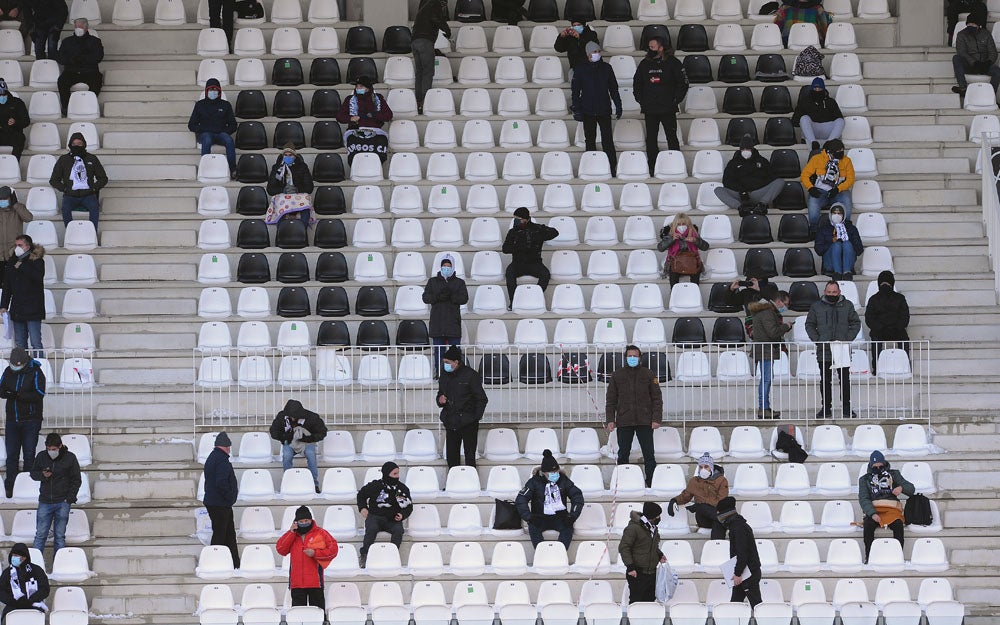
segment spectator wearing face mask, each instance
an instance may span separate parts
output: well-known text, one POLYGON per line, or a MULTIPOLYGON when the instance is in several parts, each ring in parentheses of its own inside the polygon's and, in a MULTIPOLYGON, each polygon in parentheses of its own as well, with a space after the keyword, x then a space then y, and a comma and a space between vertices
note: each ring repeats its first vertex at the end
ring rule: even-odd
POLYGON ((74 34, 66 38, 61 42, 56 60, 64 67, 57 81, 61 99, 62 115, 66 117, 72 86, 78 83, 85 83, 91 92, 99 94, 103 84, 103 77, 98 67, 104 57, 104 49, 101 40, 89 33, 89 21, 85 18, 76 18, 74 22, 74 34))
POLYGON ((412 498, 408 487, 399 480, 400 470, 395 462, 387 461, 381 468, 382 478, 368 483, 359 490, 357 497, 357 506, 365 524, 365 533, 362 545, 359 551, 359 561, 361 569, 365 567, 367 555, 379 532, 388 532, 394 545, 399 549, 404 531, 403 521, 411 515, 413 510, 412 498))
POLYGON ((53 554, 65 546, 65 532, 69 518, 71 505, 76 503, 79 490, 82 485, 82 477, 77 457, 63 444, 60 434, 50 431, 45 440, 45 449, 37 454, 30 473, 33 480, 40 482, 39 491, 39 503, 36 515, 36 531, 33 547, 42 552, 51 529, 53 536, 53 554))
POLYGON ((633 78, 633 94, 645 117, 646 153, 650 174, 655 170, 655 163, 659 152, 658 137, 661 126, 665 134, 669 150, 681 150, 677 134, 677 122, 676 118, 679 103, 685 98, 689 85, 682 63, 674 56, 674 52, 661 37, 652 37, 648 43, 647 56, 639 63, 633 78))
POLYGON ((274 196, 283 195, 311 194, 315 186, 308 167, 302 157, 298 155, 293 144, 289 142, 285 145, 272 166, 266 187, 267 194, 273 198, 265 217, 265 222, 270 225, 276 224, 283 219, 301 219, 308 228, 312 220, 311 200, 306 203, 275 203, 274 196))
POLYGON ((636 345, 628 345, 625 350, 625 367, 618 368, 611 377, 606 394, 606 429, 610 432, 617 432, 618 451, 617 465, 628 464, 634 438, 638 440, 643 455, 646 485, 650 486, 656 466, 653 431, 660 427, 663 411, 662 393, 656 377, 650 368, 641 364, 641 351, 636 345))
POLYGON ((9 553, 9 566, 0 575, 0 602, 4 603, 2 617, 5 621, 7 614, 15 610, 36 610, 42 612, 47 612, 48 608, 44 602, 50 592, 49 582, 41 564, 32 563, 28 547, 22 543, 15 543, 9 553))
POLYGON ((355 83, 354 92, 343 100, 337 115, 338 122, 354 127, 367 128, 382 128, 384 124, 392 120, 393 114, 385 98, 380 94, 375 93, 371 78, 367 76, 360 76, 355 83))
POLYGON ((270 437, 281 443, 282 469, 286 471, 293 467, 294 456, 301 453, 306 459, 308 468, 313 478, 316 494, 321 493, 317 459, 317 444, 325 438, 329 430, 319 414, 307 409, 297 400, 289 399, 281 411, 277 413, 269 429, 270 437))
POLYGON ((430 278, 426 284, 422 295, 423 303, 430 305, 429 333, 433 341, 435 362, 434 375, 436 379, 440 374, 442 359, 445 349, 449 346, 461 344, 462 333, 461 306, 467 304, 469 300, 468 290, 465 281, 455 275, 454 262, 452 255, 446 254, 442 257, 438 274, 430 278))
POLYGON ((534 547, 544 541, 543 532, 550 529, 559 533, 558 539, 568 550, 573 536, 573 526, 582 512, 585 503, 583 493, 560 468, 558 463, 550 450, 546 449, 543 454, 540 466, 533 469, 531 476, 516 497, 515 504, 521 519, 527 523, 529 536, 534 547))
POLYGON ((67 20, 69 11, 67 0, 33 0, 29 2, 20 2, 24 14, 22 22, 22 31, 27 27, 33 44, 36 60, 47 59, 56 59, 60 33, 67 20))
POLYGON ((0 146, 11 146, 13 157, 20 159, 24 149, 26 141, 24 131, 31 124, 27 108, 24 102, 10 92, 5 81, 0 77, 0 146))
POLYGON ((62 214, 64 225, 68 225, 73 219, 73 211, 87 211, 96 231, 98 226, 100 206, 99 193, 108 183, 108 177, 99 159, 87 151, 87 143, 82 133, 76 132, 71 135, 69 143, 69 152, 59 157, 55 164, 49 182, 50 186, 63 193, 62 214))
POLYGON ((729 207, 740 211, 741 216, 751 213, 766 214, 768 208, 784 187, 784 181, 776 177, 771 170, 770 162, 759 153, 754 144, 752 137, 748 134, 741 138, 739 149, 726 166, 723 175, 723 184, 715 189, 715 193, 719 200, 729 207))
POLYGON ((719 501, 716 507, 716 514, 718 521, 729 532, 729 542, 730 556, 736 560, 734 570, 733 585, 730 602, 742 604, 746 599, 753 608, 762 602, 760 584, 762 577, 761 563, 753 531, 746 519, 736 512, 736 500, 728 496, 719 501))
POLYGON ((573 20, 569 26, 560 32, 554 44, 554 51, 567 54, 570 71, 572 72, 576 66, 588 62, 588 55, 585 50, 585 46, 589 43, 599 44, 597 33, 582 20, 573 20))
POLYGON ((575 67, 571 85, 572 110, 575 120, 583 123, 586 151, 597 151, 596 140, 598 126, 600 128, 602 140, 602 149, 608 158, 612 175, 616 177, 617 167, 617 156, 614 144, 611 117, 613 104, 616 120, 622 117, 622 104, 614 71, 610 65, 601 59, 601 48, 596 42, 588 42, 584 48, 588 59, 575 67))
POLYGON ((441 410, 439 418, 446 431, 445 448, 445 458, 449 469, 460 464, 460 454, 464 452, 464 464, 475 468, 479 423, 483 417, 489 400, 483 388, 479 372, 464 363, 464 357, 458 346, 452 345, 443 353, 443 371, 440 375, 436 403, 441 410))
POLYGON ((891 344, 896 342, 908 355, 910 350, 910 341, 907 330, 910 317, 908 303, 904 294, 894 291, 895 277, 892 271, 884 270, 877 277, 878 291, 869 298, 865 308, 865 323, 868 327, 871 344, 871 374, 876 375, 878 357, 882 350, 891 344))
POLYGON ((863 538, 865 549, 865 560, 867 564, 876 529, 883 528, 890 529, 902 549, 904 542, 904 528, 903 507, 898 498, 903 494, 910 496, 915 493, 915 486, 903 477, 900 471, 891 468, 881 451, 875 450, 870 455, 867 472, 858 479, 858 500, 864 516, 863 525, 863 538))
POLYGON ((558 237, 559 233, 556 229, 532 221, 529 210, 525 207, 519 207, 514 212, 515 223, 508 232, 502 245, 502 253, 511 255, 512 259, 505 272, 508 295, 508 308, 510 309, 517 286, 518 277, 528 275, 538 278, 538 285, 543 291, 547 288, 551 275, 542 260, 541 251, 543 244, 558 237))
POLYGON ((699 458, 696 474, 690 478, 684 490, 668 502, 667 512, 669 516, 674 516, 676 507, 687 505, 687 510, 695 514, 699 527, 711 527, 711 540, 725 539, 726 529, 717 519, 716 506, 722 499, 729 496, 729 484, 722 467, 715 464, 713 458, 706 452, 699 458))
POLYGON ((45 266, 44 260, 45 250, 43 246, 34 244, 29 235, 21 235, 15 238, 15 247, 4 268, 4 278, 2 294, 0 298, 0 313, 7 313, 13 328, 15 346, 25 349, 29 347, 29 341, 35 357, 42 357, 41 324, 45 317, 44 290, 45 266))
POLYGON ((818 229, 815 241, 815 252, 823 258, 823 272, 834 280, 853 280, 853 273, 855 260, 863 251, 864 247, 859 233, 856 227, 850 220, 845 218, 844 206, 836 202, 830 209, 829 220, 823 222, 818 229))
POLYGON ((626 568, 626 580, 629 590, 629 603, 656 601, 655 585, 657 565, 666 562, 666 558, 660 549, 660 538, 658 527, 662 512, 661 506, 653 502, 644 502, 641 511, 632 510, 628 524, 624 528, 618 548, 621 562, 626 568))
POLYGON ((783 337, 793 328, 790 324, 785 323, 782 316, 787 310, 790 295, 785 291, 776 291, 770 300, 764 299, 749 305, 749 310, 752 317, 752 327, 751 338, 753 342, 752 353, 761 370, 758 388, 757 418, 766 419, 777 419, 781 413, 771 409, 770 394, 773 362, 781 358, 783 337))
POLYGON ((289 586, 292 606, 310 606, 317 607, 325 611, 324 585, 325 569, 338 554, 338 545, 335 539, 315 522, 310 509, 304 505, 297 508, 292 525, 276 542, 276 552, 282 556, 289 556, 289 586))
POLYGON ((862 324, 853 304, 842 295, 838 282, 832 280, 825 285, 823 297, 811 306, 806 318, 805 327, 809 339, 817 344, 817 358, 821 376, 821 399, 823 407, 816 414, 816 418, 832 418, 832 385, 833 365, 837 365, 836 370, 840 379, 842 403, 842 414, 844 418, 853 418, 857 416, 851 409, 850 370, 850 343, 857 336, 862 324), (834 360, 834 348, 840 353, 841 358, 834 360))
MULTIPOLYGON (((24 224, 33 220, 33 216, 27 209, 24 204, 19 201, 14 191, 8 186, 0 186, 0 249, 4 255, 14 249, 16 239, 24 230, 24 224)), ((2 274, 0 274, 0 284, 2 284, 2 274)))
POLYGON ((5 442, 6 460, 5 492, 8 499, 12 497, 14 483, 19 471, 19 457, 22 461, 20 471, 30 472, 34 462, 40 428, 43 417, 43 401, 46 391, 46 379, 39 363, 31 358, 25 348, 15 347, 10 353, 9 364, 0 378, 0 397, 6 400, 5 442))
POLYGON ((824 144, 824 150, 812 156, 801 172, 800 180, 808 195, 807 199, 808 215, 810 231, 814 233, 817 229, 821 211, 827 206, 837 203, 843 206, 846 219, 850 220, 852 208, 852 188, 855 181, 855 173, 852 160, 846 155, 843 142, 839 139, 833 139, 824 144))
POLYGON ((233 507, 238 497, 238 483, 231 461, 232 442, 226 432, 219 432, 214 441, 214 447, 206 460, 203 470, 205 488, 202 501, 211 520, 212 529, 211 544, 226 546, 229 550, 236 570, 241 566, 233 514, 233 507))
POLYGON ((957 85, 951 90, 964 98, 967 88, 966 73, 988 74, 995 93, 1000 87, 1000 69, 997 65, 998 53, 996 45, 991 33, 986 27, 985 20, 978 21, 976 16, 970 15, 963 30, 958 33, 955 39, 956 53, 953 57, 953 67, 957 85))
POLYGON ((686 213, 678 213, 674 218, 669 226, 662 229, 660 233, 660 240, 657 246, 658 251, 665 252, 664 269, 668 275, 670 287, 677 284, 683 275, 689 276, 692 284, 699 284, 701 271, 682 274, 672 270, 673 260, 682 252, 687 252, 699 255, 699 266, 701 264, 699 251, 708 251, 710 244, 701 238, 696 227, 686 213))
POLYGON ((203 155, 211 153, 212 145, 221 145, 225 147, 231 178, 236 179, 236 149, 232 134, 237 130, 237 124, 233 109, 230 103, 222 98, 222 91, 220 83, 217 78, 211 78, 206 81, 204 97, 196 102, 188 122, 188 129, 195 134, 203 155))
POLYGON ((830 96, 822 77, 815 77, 812 82, 808 95, 800 96, 797 102, 792 120, 794 125, 801 127, 803 140, 809 145, 812 151, 818 151, 822 142, 838 139, 842 136, 845 125, 845 120, 836 100, 830 96))

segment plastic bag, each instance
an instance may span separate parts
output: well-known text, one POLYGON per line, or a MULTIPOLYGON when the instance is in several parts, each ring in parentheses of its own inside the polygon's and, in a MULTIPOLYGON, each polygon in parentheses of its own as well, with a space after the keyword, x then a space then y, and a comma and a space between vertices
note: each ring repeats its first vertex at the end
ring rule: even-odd
POLYGON ((662 563, 657 566, 655 592, 657 602, 664 603, 670 601, 674 594, 679 581, 679 576, 673 570, 668 563, 662 563))

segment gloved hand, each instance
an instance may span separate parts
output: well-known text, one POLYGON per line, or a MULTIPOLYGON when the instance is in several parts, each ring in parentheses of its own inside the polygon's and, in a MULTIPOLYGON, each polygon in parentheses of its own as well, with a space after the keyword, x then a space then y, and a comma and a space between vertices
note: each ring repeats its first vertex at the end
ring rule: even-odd
POLYGON ((835 186, 828 192, 828 197, 833 197, 837 195, 840 192, 839 187, 835 186))
POLYGON ((582 122, 583 120, 583 116, 582 114, 574 113, 573 115, 573 119, 578 122, 582 122))
POLYGON ((531 514, 528 523, 532 525, 540 525, 543 520, 543 514, 531 514))
POLYGON ((623 114, 623 110, 620 108, 619 107, 616 111, 616 120, 620 120, 623 114))
POLYGON ((671 498, 668 504, 668 508, 667 509, 668 515, 672 517, 675 516, 675 509, 678 505, 675 498, 671 498))
POLYGON ((740 196, 741 202, 747 202, 750 200, 750 196, 749 192, 743 191, 741 193, 740 191, 740 196))
POLYGON ((811 197, 817 198, 821 197, 822 193, 822 192, 818 187, 814 186, 810 188, 808 192, 811 197))

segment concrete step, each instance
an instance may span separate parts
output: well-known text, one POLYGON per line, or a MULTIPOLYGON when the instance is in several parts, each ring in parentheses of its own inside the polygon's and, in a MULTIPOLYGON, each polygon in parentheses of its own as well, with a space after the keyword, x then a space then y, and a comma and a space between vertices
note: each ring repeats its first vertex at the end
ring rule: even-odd
POLYGON ((193 134, 189 132, 139 132, 129 131, 113 132, 109 131, 104 133, 101 144, 108 149, 152 149, 156 148, 171 149, 194 149, 196 144, 193 134))
POLYGON ((955 125, 916 126, 902 125, 881 125, 872 127, 873 139, 877 142, 909 142, 917 140, 928 141, 938 141, 945 142, 949 141, 960 142, 965 140, 967 136, 967 130, 965 126, 955 125))
POLYGON ((187 247, 192 247, 196 245, 197 239, 196 233, 189 230, 111 230, 102 232, 102 245, 109 247, 164 247, 168 248, 187 247))
MULTIPOLYGON (((914 97, 910 95, 901 95, 877 94, 868 96, 868 107, 872 110, 900 111, 911 110, 944 110, 960 108, 960 102, 958 94, 931 94, 914 97)), ((864 69, 866 76, 869 70, 869 63, 864 63, 864 69)), ((953 75, 949 64, 949 74, 953 75)))
POLYGON ((192 265, 178 264, 154 263, 156 264, 101 264, 100 269, 100 279, 106 281, 133 281, 137 280, 158 281, 167 281, 178 280, 191 281, 197 279, 197 267, 192 265))

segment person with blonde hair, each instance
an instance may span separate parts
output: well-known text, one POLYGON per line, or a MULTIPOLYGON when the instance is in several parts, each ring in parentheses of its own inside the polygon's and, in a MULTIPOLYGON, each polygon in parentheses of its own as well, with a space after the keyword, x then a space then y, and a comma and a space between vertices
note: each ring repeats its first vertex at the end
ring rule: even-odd
POLYGON ((701 238, 690 217, 685 213, 678 213, 669 226, 662 228, 660 232, 660 240, 657 246, 657 251, 666 252, 664 264, 664 271, 668 275, 670 286, 677 284, 683 274, 689 276, 692 283, 698 284, 703 266, 699 251, 707 251, 710 247, 708 243, 701 238), (682 260, 678 261, 678 255, 682 260))

